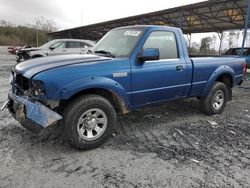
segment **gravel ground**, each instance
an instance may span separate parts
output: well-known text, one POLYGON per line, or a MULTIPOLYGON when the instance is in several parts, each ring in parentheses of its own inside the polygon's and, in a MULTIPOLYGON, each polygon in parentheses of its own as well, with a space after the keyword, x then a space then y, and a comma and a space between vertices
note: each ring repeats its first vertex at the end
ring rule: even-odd
MULTIPOLYGON (((112 137, 102 146, 94 150, 79 152, 71 148, 63 139, 61 135, 62 127, 58 126, 50 128, 39 135, 33 135, 20 126, 11 116, 6 109, 0 113, 0 187, 61 187, 181 187, 250 187, 250 81, 245 81, 243 85, 234 89, 233 96, 233 101, 228 103, 222 115, 207 116, 200 112, 199 103, 196 99, 187 99, 162 105, 134 111, 127 115, 118 118, 118 127, 112 137)), ((9 71, 14 64, 14 56, 8 55, 6 49, 0 46, 0 104, 7 98, 9 71)))

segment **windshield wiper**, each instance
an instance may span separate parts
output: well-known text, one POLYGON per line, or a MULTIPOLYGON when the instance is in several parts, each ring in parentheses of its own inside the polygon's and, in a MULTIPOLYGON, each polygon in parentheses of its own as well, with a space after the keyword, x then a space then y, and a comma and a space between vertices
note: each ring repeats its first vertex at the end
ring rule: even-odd
POLYGON ((110 52, 104 50, 100 50, 98 51, 94 51, 94 53, 100 54, 104 54, 105 56, 115 58, 115 56, 110 52))

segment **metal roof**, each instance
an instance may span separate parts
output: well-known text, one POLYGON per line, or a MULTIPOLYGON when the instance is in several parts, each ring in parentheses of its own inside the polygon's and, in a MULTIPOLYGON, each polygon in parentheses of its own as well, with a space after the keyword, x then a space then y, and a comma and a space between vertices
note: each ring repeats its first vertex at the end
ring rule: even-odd
POLYGON ((133 16, 109 21, 73 28, 47 34, 50 38, 81 38, 93 40, 97 40, 101 38, 105 33, 114 28, 123 26, 132 25, 164 25, 183 28, 182 29, 184 33, 191 33, 214 32, 221 32, 227 30, 244 29, 244 21, 247 14, 248 0, 212 0, 188 5, 154 12, 133 16))

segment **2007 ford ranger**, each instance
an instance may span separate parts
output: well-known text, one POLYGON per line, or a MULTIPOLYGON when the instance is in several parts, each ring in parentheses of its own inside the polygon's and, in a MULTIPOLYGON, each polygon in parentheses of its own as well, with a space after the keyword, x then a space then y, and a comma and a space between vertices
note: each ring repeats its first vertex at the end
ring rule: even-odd
POLYGON ((7 101, 2 108, 6 106, 21 125, 34 132, 38 132, 42 129, 57 123, 65 126, 65 134, 69 143, 78 150, 94 148, 103 143, 112 132, 116 124, 116 113, 125 113, 145 106, 170 100, 191 97, 196 97, 200 100, 203 111, 207 114, 217 114, 222 112, 227 102, 232 99, 232 89, 236 84, 240 84, 246 71, 246 64, 244 58, 221 57, 189 58, 182 31, 177 28, 158 26, 129 26, 111 30, 98 42, 91 53, 86 55, 65 55, 35 59, 20 63, 13 68, 11 75, 11 87, 7 101))

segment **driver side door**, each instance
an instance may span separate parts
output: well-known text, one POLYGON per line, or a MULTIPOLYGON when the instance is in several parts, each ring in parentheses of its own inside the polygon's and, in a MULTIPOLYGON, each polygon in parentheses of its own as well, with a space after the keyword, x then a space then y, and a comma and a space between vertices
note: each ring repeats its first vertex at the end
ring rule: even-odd
POLYGON ((142 62, 136 60, 132 67, 132 93, 134 106, 137 107, 158 102, 174 99, 182 98, 187 96, 191 85, 187 80, 187 67, 186 62, 184 58, 180 57, 179 52, 182 48, 177 43, 177 39, 175 33, 170 31, 152 31, 149 35, 144 44, 141 50, 148 48, 159 48, 160 58, 161 59, 142 62))

